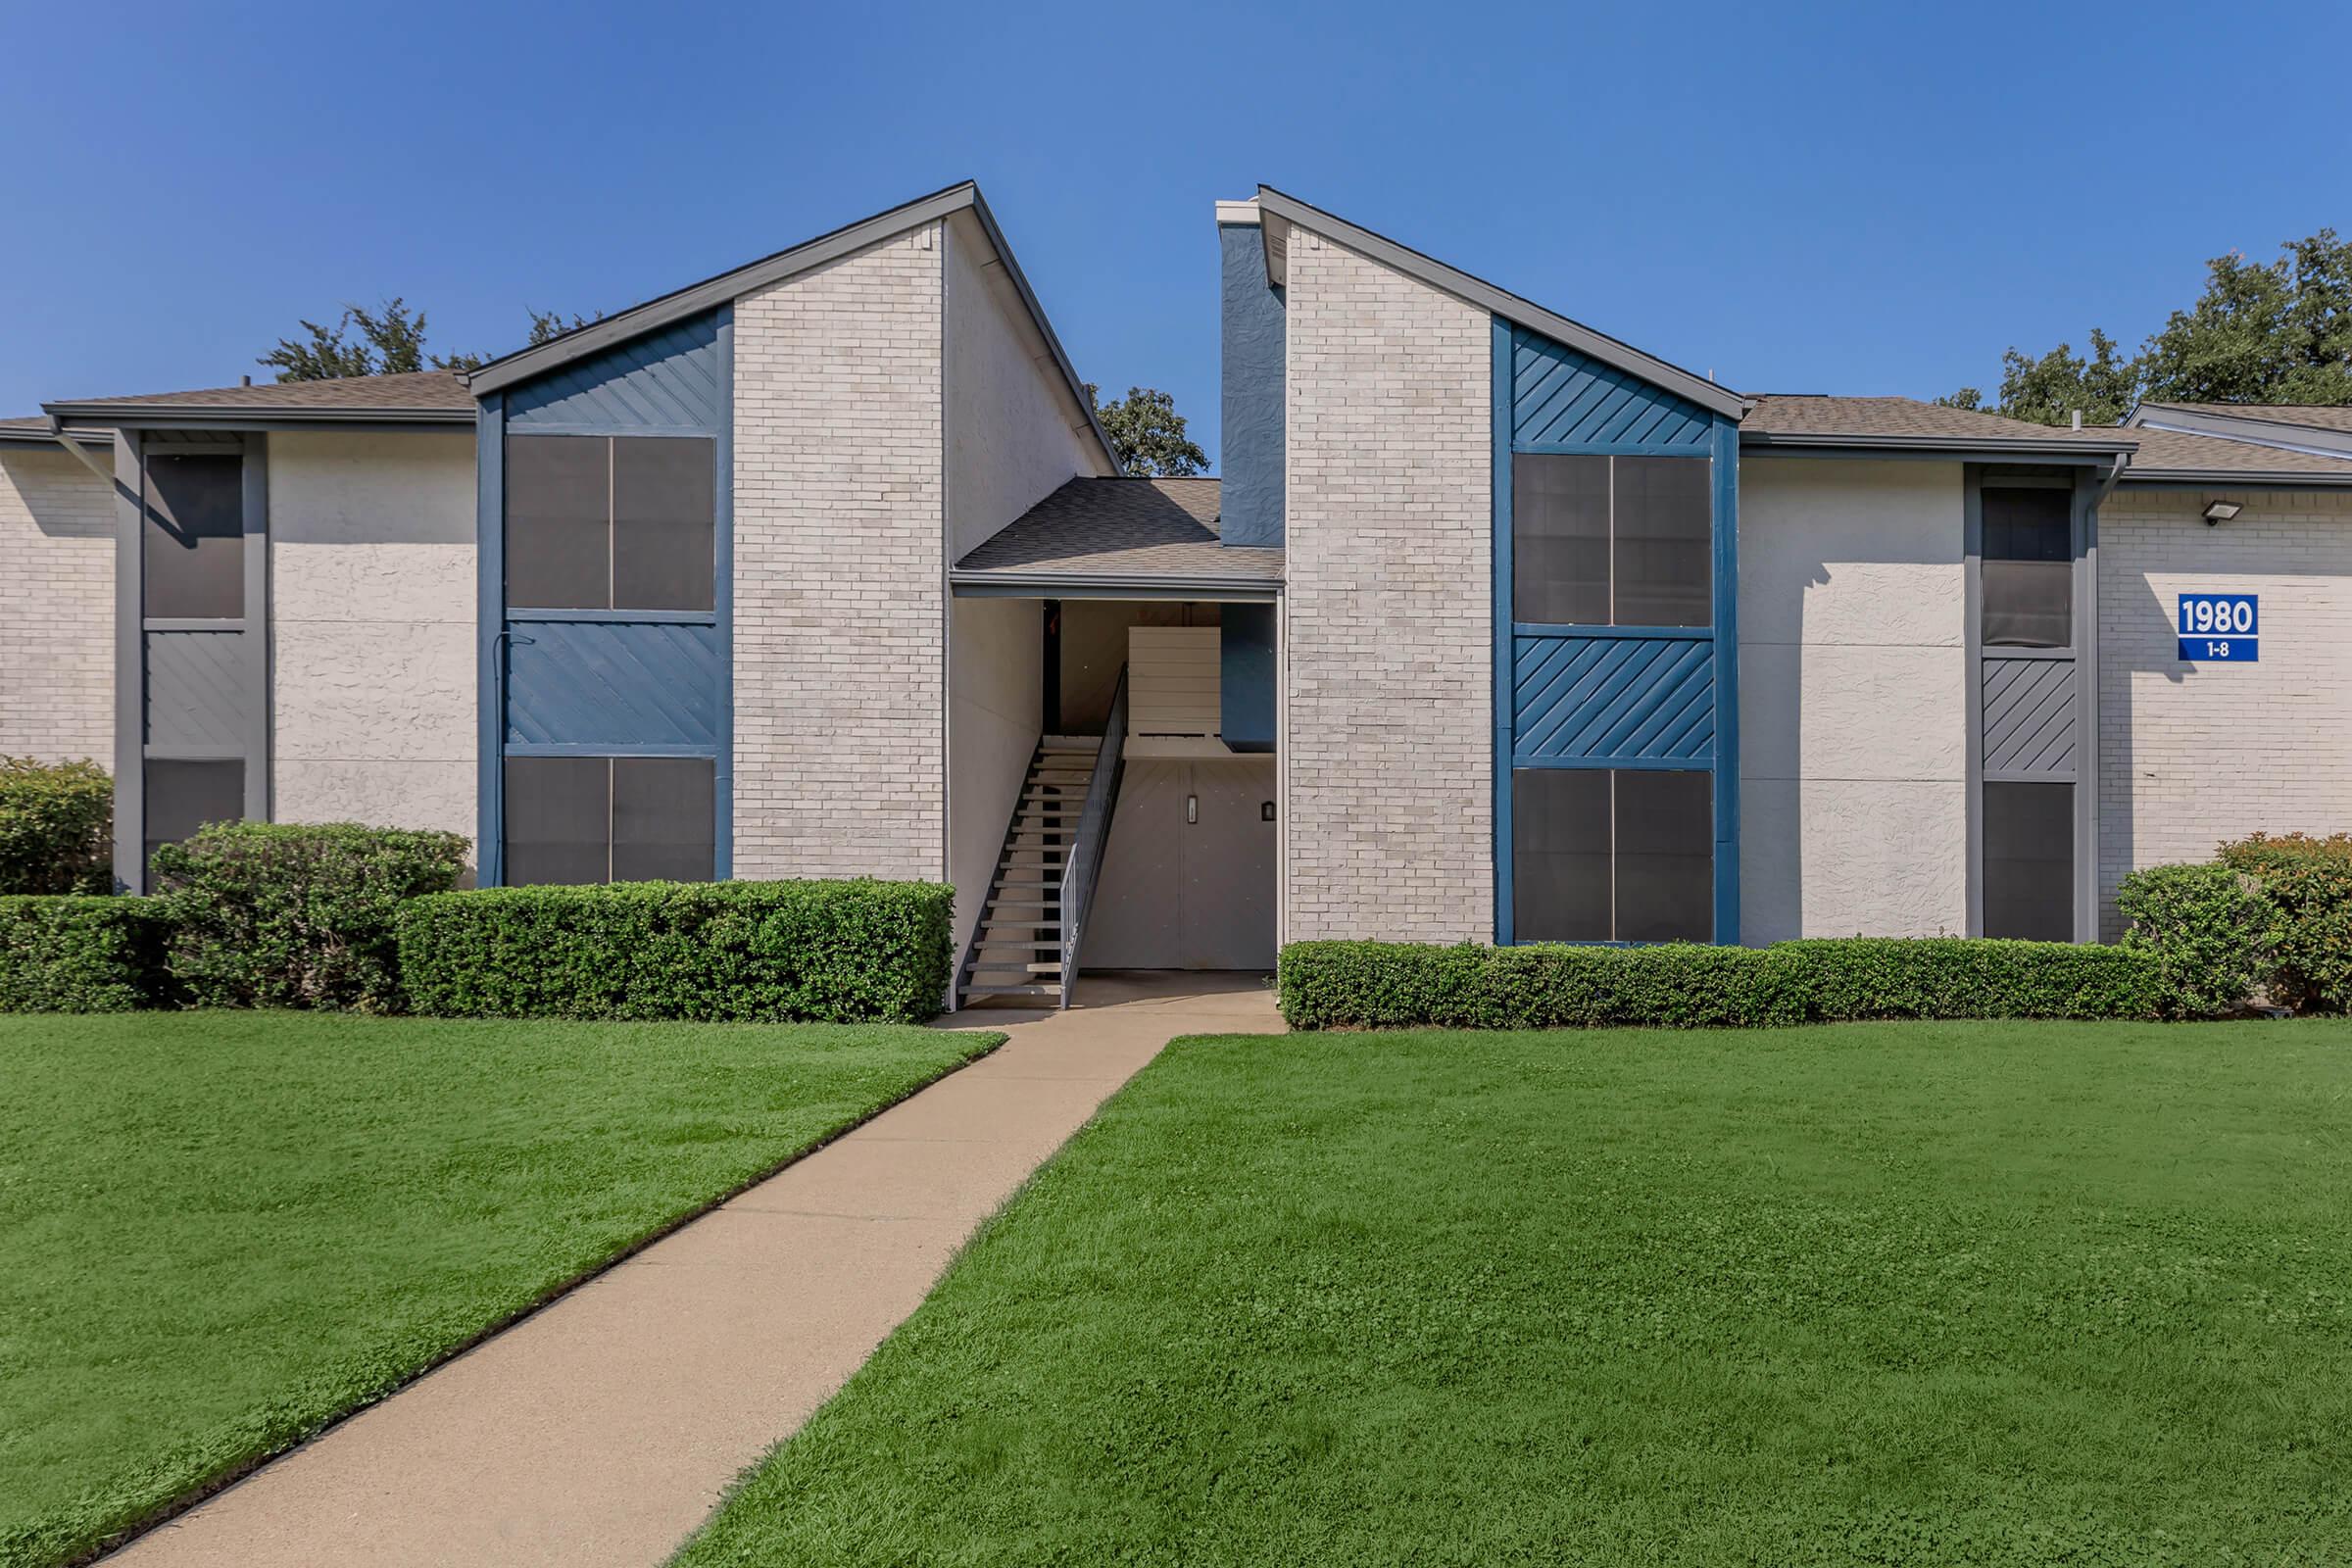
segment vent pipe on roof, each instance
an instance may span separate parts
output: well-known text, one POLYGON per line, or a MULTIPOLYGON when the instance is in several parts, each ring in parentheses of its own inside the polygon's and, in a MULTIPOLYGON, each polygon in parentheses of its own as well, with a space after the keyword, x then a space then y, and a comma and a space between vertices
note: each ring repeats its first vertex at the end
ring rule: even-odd
POLYGON ((2079 433, 2082 428, 2082 415, 2081 409, 2076 409, 2071 412, 2071 428, 2079 433))

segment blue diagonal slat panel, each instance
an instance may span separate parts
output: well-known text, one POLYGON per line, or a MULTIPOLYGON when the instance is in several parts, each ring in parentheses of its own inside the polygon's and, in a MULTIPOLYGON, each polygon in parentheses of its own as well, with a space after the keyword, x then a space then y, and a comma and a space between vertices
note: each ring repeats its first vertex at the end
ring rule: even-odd
POLYGON ((1712 640, 1703 634, 1690 638, 1524 635, 1514 639, 1514 758, 1520 760, 1674 761, 1704 765, 1711 763, 1714 741, 1714 664, 1712 640))
POLYGON ((1711 438, 1711 416, 1696 405, 1539 335, 1520 329, 1512 335, 1513 439, 1515 445, 1635 445, 1686 448, 1698 455, 1707 452, 1711 438))
POLYGON ((507 686, 507 743, 514 744, 715 746, 719 731, 718 681, 723 651, 714 625, 664 623, 532 621, 513 623, 507 686))
POLYGON ((520 431, 547 425, 624 431, 649 428, 716 431, 724 416, 726 392, 719 384, 716 316, 709 315, 674 324, 566 366, 507 392, 508 426, 520 431))

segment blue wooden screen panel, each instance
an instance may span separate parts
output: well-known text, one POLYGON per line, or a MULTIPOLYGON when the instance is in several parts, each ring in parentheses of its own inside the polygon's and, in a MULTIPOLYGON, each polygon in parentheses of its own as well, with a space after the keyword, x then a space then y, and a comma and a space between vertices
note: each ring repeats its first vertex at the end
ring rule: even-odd
POLYGON ((1709 450, 1714 416, 1707 410, 1523 328, 1511 329, 1511 446, 1521 451, 1570 447, 1592 450, 1678 450, 1704 457, 1709 450))
POLYGON ((641 748, 714 750, 720 732, 716 678, 724 651, 714 623, 533 620, 512 624, 507 677, 507 748, 567 747, 606 750, 641 748))
POLYGON ((1711 634, 1702 631, 1690 638, 1525 635, 1514 638, 1514 764, 1575 760, 1599 764, 1678 762, 1701 768, 1712 764, 1714 734, 1714 665, 1711 634))
POLYGON ((551 429, 715 434, 725 416, 729 391, 721 382, 718 317, 710 314, 672 325, 560 368, 506 392, 506 420, 511 433, 551 429))

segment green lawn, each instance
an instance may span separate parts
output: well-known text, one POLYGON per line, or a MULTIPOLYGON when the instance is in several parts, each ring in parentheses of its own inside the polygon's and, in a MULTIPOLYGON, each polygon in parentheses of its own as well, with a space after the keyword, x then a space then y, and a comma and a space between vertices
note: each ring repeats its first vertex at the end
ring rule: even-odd
POLYGON ((812 1422, 754 1472, 683 1564, 1494 1563, 2192 1565, 2352 1562, 2352 1025, 2233 1025, 1890 1024, 1749 1034, 1340 1035, 1178 1041, 985 1232, 928 1302, 812 1422))
POLYGON ((1003 1037, 887 1027, 452 1022, 288 1013, 213 1013, 0 1017, 0 1564, 48 1564, 351 1410, 643 1240, 980 1053, 1003 1037))

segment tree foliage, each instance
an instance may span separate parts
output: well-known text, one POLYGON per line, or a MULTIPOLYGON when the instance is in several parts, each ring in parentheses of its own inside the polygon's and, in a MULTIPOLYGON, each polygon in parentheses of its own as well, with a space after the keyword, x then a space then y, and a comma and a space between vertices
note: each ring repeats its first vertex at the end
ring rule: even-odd
MULTIPOLYGON (((426 350, 426 313, 410 309, 398 295, 373 310, 348 304, 332 327, 302 318, 302 336, 281 338, 274 349, 256 363, 276 368, 278 381, 287 382, 412 372, 432 368, 466 372, 481 368, 493 357, 477 353, 432 354, 426 350)), ((530 309, 526 346, 536 346, 599 318, 530 309)))
POLYGON ((2188 309, 2176 310, 2133 358, 2123 359, 2113 338, 2093 327, 2089 355, 2079 355, 2065 342, 2038 356, 2006 350, 1998 401, 1987 409, 1980 389, 1966 386, 1936 402, 2049 424, 2065 424, 2078 410, 2086 423, 2116 423, 2140 401, 2352 405, 2352 244, 2326 227, 2310 237, 2288 242, 2273 262, 2257 263, 2235 252, 2210 260, 2204 291, 2188 309))
POLYGON ((1175 411, 1172 395, 1155 389, 1131 386, 1126 398, 1104 404, 1095 383, 1086 383, 1086 389, 1125 475, 1178 477, 1199 475, 1207 467, 1205 451, 1188 437, 1186 418, 1175 411))

